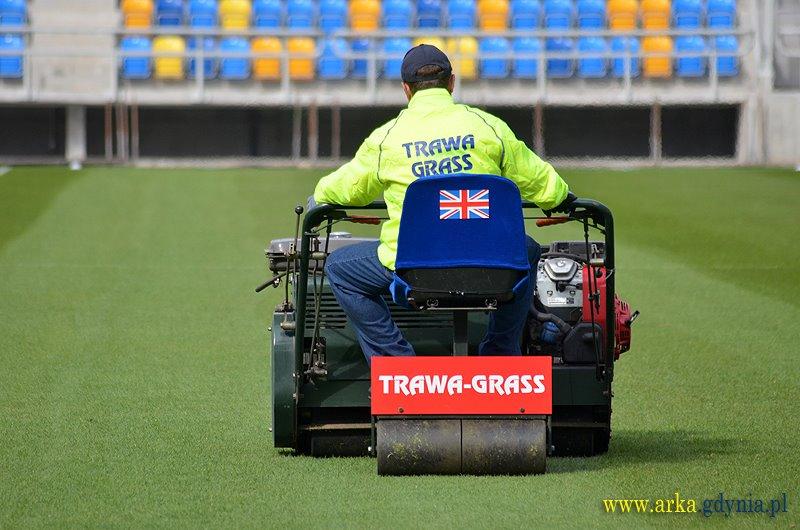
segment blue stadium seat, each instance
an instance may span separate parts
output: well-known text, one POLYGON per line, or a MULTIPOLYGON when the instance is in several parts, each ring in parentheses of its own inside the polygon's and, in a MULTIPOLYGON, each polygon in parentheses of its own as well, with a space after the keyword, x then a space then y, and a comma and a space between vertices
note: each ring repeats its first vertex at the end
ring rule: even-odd
POLYGON ((189 7, 189 24, 193 27, 216 27, 218 23, 218 5, 217 0, 190 0, 189 7))
POLYGON ((410 0, 384 0, 382 3, 382 16, 384 28, 388 30, 397 30, 408 29, 412 27, 413 17, 413 6, 410 0))
MULTIPOLYGON (((131 57, 125 57, 123 53, 122 60, 122 77, 125 79, 148 79, 151 75, 152 61, 150 57, 143 56, 131 57)), ((150 53, 152 50, 152 44, 149 38, 141 36, 125 36, 120 43, 120 49, 124 52, 145 52, 150 53)), ((0 67, 0 72, 2 72, 2 67, 0 67)))
POLYGON ((705 74, 706 60, 704 55, 706 48, 705 40, 701 36, 682 35, 675 38, 675 49, 677 53, 700 52, 702 55, 694 56, 678 57, 676 60, 676 72, 679 77, 700 77, 705 74))
POLYGON ((319 25, 321 30, 325 33, 330 33, 345 28, 347 24, 348 5, 346 0, 321 0, 319 4, 319 25))
POLYGON ((716 49, 718 55, 717 60, 717 75, 721 77, 733 77, 739 75, 739 63, 737 54, 739 46, 739 42, 737 37, 729 35, 720 36, 714 37, 713 43, 716 49))
POLYGON ((315 23, 315 3, 311 0, 287 0, 287 19, 286 24, 289 29, 309 29, 314 27, 315 23))
POLYGON ((542 11, 540 0, 512 0, 510 5, 511 19, 511 27, 514 29, 534 29, 539 27, 542 11))
POLYGON ((454 30, 467 29, 471 29, 475 28, 477 7, 475 0, 449 0, 448 7, 448 16, 450 28, 454 30))
MULTIPOLYGON (((223 57, 220 62, 220 67, 219 78, 227 80, 242 80, 250 77, 251 65, 251 60, 247 57, 223 57)), ((249 42, 245 38, 233 36, 224 38, 220 43, 220 51, 224 53, 247 53, 249 56, 250 48, 249 42)))
POLYGON ((348 61, 345 56, 349 53, 349 47, 347 41, 342 38, 328 38, 323 41, 321 47, 322 51, 318 60, 318 75, 320 79, 343 79, 347 76, 348 70, 348 61))
POLYGON ((674 0, 672 5, 673 13, 674 26, 679 29, 693 29, 701 27, 703 8, 702 0, 674 0))
POLYGON ((736 0, 708 0, 707 7, 707 23, 710 28, 732 28, 736 20, 736 0))
MULTIPOLYGON (((547 60, 547 73, 549 77, 560 78, 566 78, 573 76, 574 66, 574 60, 570 58, 553 58, 547 60)), ((575 46, 573 39, 569 38, 548 38, 545 45, 548 52, 552 52, 565 53, 574 52, 575 46)))
POLYGON ((383 52, 388 55, 393 55, 385 60, 383 73, 384 77, 391 79, 401 79, 401 70, 402 60, 405 54, 412 46, 412 41, 408 38, 394 38, 386 39, 383 44, 383 52))
POLYGON ((484 37, 480 39, 479 49, 481 56, 480 64, 481 78, 493 79, 506 78, 509 74, 509 58, 506 56, 511 54, 511 47, 507 38, 500 37, 484 37), (483 58, 484 56, 498 53, 501 56, 483 58))
MULTIPOLYGON (((539 59, 527 57, 525 58, 515 59, 513 65, 513 76, 517 78, 522 78, 530 79, 538 77, 538 71, 539 59)), ((541 40, 536 38, 521 37, 514 40, 513 49, 515 57, 522 54, 538 54, 542 51, 543 47, 541 40)))
MULTIPOLYGON (((356 78, 366 78, 368 70, 368 59, 365 58, 361 59, 354 59, 351 72, 351 77, 356 78)), ((371 43, 370 39, 362 38, 351 40, 351 48, 354 53, 363 53, 371 50, 371 43)))
POLYGON ((441 0, 417 0, 417 10, 418 28, 438 28, 442 26, 442 9, 441 0))
POLYGON ((606 4, 605 0, 578 0, 577 5, 577 11, 578 27, 585 29, 604 29, 606 25, 606 4))
POLYGON ((280 0, 256 0, 253 4, 253 14, 255 27, 262 28, 278 28, 282 25, 283 15, 283 7, 280 0))
POLYGON ((604 38, 598 37, 581 37, 578 42, 579 57, 578 64, 578 76, 584 78, 601 78, 607 76, 608 62, 606 54, 608 53, 608 46, 604 38))
POLYGON ((26 0, 0 0, 0 25, 25 25, 27 18, 27 7, 26 0))
POLYGON ((549 29, 568 29, 572 27, 573 7, 571 0, 545 0, 544 7, 545 27, 549 29))
POLYGON ((183 0, 158 0, 156 7, 156 24, 162 26, 181 26, 183 22, 184 9, 183 0))
POLYGON ((612 37, 611 46, 613 58, 612 63, 612 72, 614 77, 621 78, 625 76, 626 63, 632 77, 639 77, 641 69, 641 61, 639 57, 641 46, 639 39, 635 37, 623 36, 612 37))
POLYGON ((201 38, 193 37, 189 37, 187 41, 187 48, 189 56, 189 77, 194 79, 197 75, 197 60, 193 58, 194 52, 197 48, 197 39, 202 40, 204 56, 208 58, 203 58, 203 77, 206 79, 212 79, 216 77, 218 59, 212 55, 216 52, 216 41, 211 37, 205 37, 201 38))

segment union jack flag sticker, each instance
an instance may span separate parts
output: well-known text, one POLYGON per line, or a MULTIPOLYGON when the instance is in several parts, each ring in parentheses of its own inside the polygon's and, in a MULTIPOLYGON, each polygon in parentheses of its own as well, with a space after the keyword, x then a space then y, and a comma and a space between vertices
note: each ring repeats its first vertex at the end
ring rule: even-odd
POLYGON ((489 189, 475 190, 470 190, 463 189, 459 190, 440 190, 440 220, 449 219, 464 220, 471 219, 487 219, 490 217, 489 212, 489 189))

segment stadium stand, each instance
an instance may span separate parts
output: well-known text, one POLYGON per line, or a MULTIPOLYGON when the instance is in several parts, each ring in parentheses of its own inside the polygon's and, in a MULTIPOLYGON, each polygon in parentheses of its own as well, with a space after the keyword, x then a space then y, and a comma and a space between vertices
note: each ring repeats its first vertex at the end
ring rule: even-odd
POLYGON ((251 62, 248 56, 238 56, 245 54, 249 51, 250 45, 246 38, 235 36, 223 38, 220 43, 220 51, 224 54, 220 62, 220 79, 227 80, 244 80, 250 78, 251 68, 251 62))
POLYGON ((252 12, 252 5, 250 0, 221 0, 219 8, 219 13, 221 28, 228 30, 245 29, 250 28, 252 12))
POLYGON ((217 66, 218 62, 216 58, 216 40, 210 37, 189 37, 187 40, 187 49, 191 58, 189 60, 189 77, 194 78, 199 75, 198 68, 199 63, 203 65, 203 70, 202 74, 205 79, 214 79, 217 75, 217 66), (197 43, 202 41, 202 49, 204 57, 202 61, 194 58, 198 48, 197 43))
POLYGON ((537 38, 531 38, 522 37, 514 39, 513 48, 515 56, 520 58, 515 58, 513 65, 513 76, 520 79, 535 79, 539 74, 539 61, 537 58, 527 57, 527 55, 537 56, 541 53, 543 48, 541 40, 537 38))
MULTIPOLYGON (((126 79, 148 79, 151 75, 151 61, 150 57, 142 56, 123 56, 122 61, 122 76, 126 79)), ((144 53, 152 51, 152 44, 150 39, 142 36, 129 36, 122 39, 120 45, 121 51, 144 53)))
POLYGON ((463 79, 471 80, 476 78, 478 74, 478 68, 476 58, 479 46, 477 40, 472 37, 457 37, 448 39, 446 51, 451 58, 455 74, 463 79))
POLYGON ((400 37, 393 37, 385 40, 383 46, 383 52, 388 56, 384 63, 384 67, 383 74, 385 78, 395 80, 401 78, 401 71, 402 59, 407 51, 412 45, 411 39, 400 37))
POLYGON ((253 75, 256 80, 276 80, 280 79, 281 68, 280 61, 280 54, 283 48, 281 41, 275 37, 259 37, 253 39, 251 44, 254 57, 253 66, 253 75))
MULTIPOLYGON (((450 0, 447 7, 448 11, 449 26, 451 30, 456 30, 458 31, 474 29, 476 24, 477 6, 475 0, 450 0)), ((518 1, 533 1, 531 0, 515 0, 518 1)))
POLYGON ((183 25, 184 7, 183 0, 158 0, 156 7, 156 23, 160 26, 179 26, 183 25))
POLYGON ((348 6, 346 0, 321 0, 319 4, 319 26, 322 31, 327 34, 333 33, 346 27, 348 22, 347 18, 348 12, 348 6))
POLYGON ((182 37, 174 36, 156 36, 153 41, 153 50, 156 55, 154 70, 154 76, 156 79, 179 80, 184 78, 184 58, 186 50, 186 45, 185 41, 182 37))
POLYGON ((27 5, 26 0, 0 0, 0 26, 18 26, 26 24, 27 20, 27 5))
POLYGON ((252 6, 254 19, 253 22, 255 27, 260 28, 279 28, 283 22, 283 9, 280 0, 256 0, 252 6))
POLYGON ((154 5, 152 0, 123 0, 122 9, 124 25, 129 28, 147 28, 151 27, 154 13, 154 5))
POLYGON ((216 0, 190 0, 188 13, 189 19, 189 26, 199 28, 203 27, 212 28, 218 26, 218 5, 216 0))

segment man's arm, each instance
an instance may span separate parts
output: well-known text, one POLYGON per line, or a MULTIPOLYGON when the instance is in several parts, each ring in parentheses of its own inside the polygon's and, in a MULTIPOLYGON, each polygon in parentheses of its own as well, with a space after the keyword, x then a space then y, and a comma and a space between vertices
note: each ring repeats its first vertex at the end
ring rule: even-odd
POLYGON ((376 134, 372 133, 362 144, 353 159, 332 173, 322 178, 317 185, 313 197, 317 203, 338 204, 342 205, 359 206, 365 205, 377 199, 383 191, 383 186, 378 178, 379 148, 375 141, 376 134))
POLYGON ((542 160, 521 141, 517 139, 507 124, 501 120, 497 119, 496 128, 505 148, 502 170, 503 176, 515 182, 519 188, 523 199, 531 201, 544 210, 551 210, 561 204, 567 197, 569 190, 567 183, 560 177, 552 165, 542 160))

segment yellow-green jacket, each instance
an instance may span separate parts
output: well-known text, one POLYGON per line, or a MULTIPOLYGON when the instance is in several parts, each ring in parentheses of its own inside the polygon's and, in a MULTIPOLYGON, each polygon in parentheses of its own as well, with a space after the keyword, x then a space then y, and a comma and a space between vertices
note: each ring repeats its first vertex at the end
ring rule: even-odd
POLYGON ((359 148, 354 159, 320 180, 313 196, 318 203, 346 205, 365 205, 379 198, 382 192, 387 206, 389 219, 382 226, 378 253, 381 263, 389 269, 394 269, 400 220, 406 189, 417 178, 440 174, 465 173, 501 175, 513 181, 519 188, 523 199, 531 201, 544 209, 550 209, 560 204, 567 196, 568 186, 549 163, 543 161, 517 138, 505 122, 481 110, 455 103, 447 89, 423 89, 414 95, 406 108, 394 119, 372 132, 359 148))

